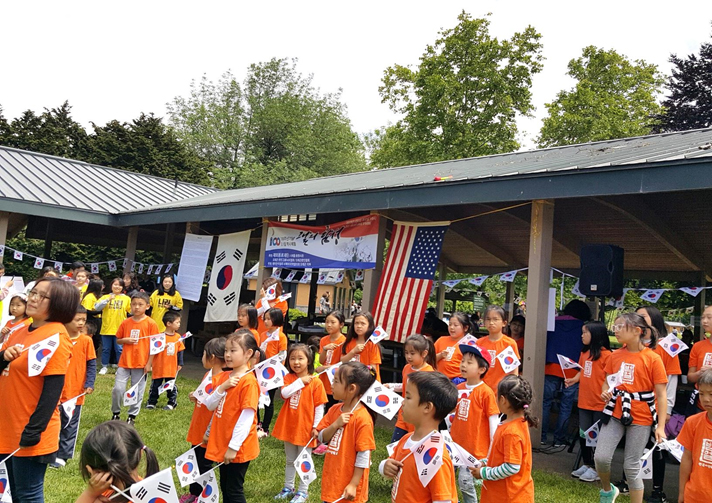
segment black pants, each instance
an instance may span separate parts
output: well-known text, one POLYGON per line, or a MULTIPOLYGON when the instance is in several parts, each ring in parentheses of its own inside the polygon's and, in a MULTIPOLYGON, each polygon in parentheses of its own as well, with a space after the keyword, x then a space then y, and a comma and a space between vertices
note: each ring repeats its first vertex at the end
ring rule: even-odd
POLYGON ((264 408, 264 415, 261 421, 257 420, 262 424, 262 431, 269 432, 272 419, 274 412, 274 404, 277 388, 268 391, 270 399, 270 404, 264 408))
MULTIPOLYGON (((206 450, 202 445, 196 445, 198 446, 193 446, 196 454, 196 459, 200 474, 202 474, 210 470, 213 466, 213 462, 205 458, 205 454, 206 450)), ((203 489, 202 485, 198 483, 192 483, 189 488, 190 495, 198 496, 202 493, 203 489)))
POLYGON ((236 463, 224 464, 219 467, 220 473, 220 487, 222 494, 222 501, 225 503, 246 503, 243 486, 246 473, 250 463, 249 461, 244 463, 236 463))
POLYGON ((82 405, 77 405, 71 418, 67 418, 64 408, 60 407, 61 428, 59 440, 59 449, 57 455, 57 457, 65 461, 73 458, 80 419, 82 405))
MULTIPOLYGON (((159 389, 161 385, 165 382, 172 380, 174 378, 155 378, 157 379, 152 379, 152 383, 148 400, 148 404, 156 406, 159 398, 159 389)), ((178 395, 177 385, 172 388, 166 391, 168 401, 167 403, 175 408, 177 405, 177 393, 178 395)))

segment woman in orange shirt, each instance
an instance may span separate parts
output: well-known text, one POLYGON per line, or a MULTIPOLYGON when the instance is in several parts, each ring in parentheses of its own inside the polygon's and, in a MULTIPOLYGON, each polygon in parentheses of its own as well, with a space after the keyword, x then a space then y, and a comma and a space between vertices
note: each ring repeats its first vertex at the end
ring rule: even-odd
POLYGON ((12 495, 16 501, 44 501, 44 476, 48 464, 54 462, 59 447, 60 417, 58 408, 72 349, 72 345, 64 324, 72 321, 79 304, 79 291, 71 283, 55 278, 40 278, 28 295, 27 314, 34 319, 31 325, 22 327, 9 335, 0 352, 0 402, 3 406, 3 423, 0 439, 0 460, 12 455, 6 462, 12 495), (46 347, 37 350, 22 351, 38 343, 44 343, 46 347))
POLYGON ((299 343, 291 346, 288 352, 286 366, 289 372, 285 378, 281 394, 285 402, 280 411, 273 433, 274 437, 284 442, 286 458, 285 481, 283 490, 273 499, 280 500, 290 499, 290 503, 305 503, 308 498, 308 485, 300 478, 298 490, 296 494, 294 481, 296 474, 295 461, 305 447, 310 454, 317 434, 316 429, 324 414, 324 405, 327 401, 326 394, 321 380, 314 377, 314 356, 309 346, 299 343))
POLYGON ((449 337, 441 337, 436 341, 434 345, 436 353, 437 370, 444 374, 456 384, 458 384, 463 381, 460 372, 460 363, 462 359, 462 355, 458 347, 460 340, 466 335, 472 333, 473 327, 468 315, 460 312, 454 312, 450 318, 448 327, 449 337))
POLYGON ((511 375, 503 378, 499 383, 497 389, 497 405, 506 418, 495 431, 487 461, 487 466, 470 469, 474 477, 487 481, 482 485, 481 503, 503 502, 534 503, 534 483, 531 475, 532 465, 532 454, 529 427, 538 427, 539 420, 531 415, 529 409, 533 395, 531 385, 520 376, 511 375))
POLYGON ((263 319, 263 314, 268 310, 272 308, 276 308, 282 311, 283 317, 287 317, 288 305, 287 301, 279 299, 283 292, 281 279, 271 277, 264 280, 262 287, 260 300, 255 304, 258 311, 258 327, 257 329, 260 334, 266 330, 263 319), (275 289, 275 297, 269 300, 266 297, 266 292, 274 285, 275 289))
POLYGON ((319 360, 320 366, 316 368, 316 372, 319 373, 319 377, 323 384, 327 394, 327 398, 326 411, 338 402, 332 396, 332 388, 328 376, 325 372, 330 367, 338 362, 338 358, 334 356, 340 354, 339 348, 346 339, 342 332, 345 321, 344 315, 339 311, 332 311, 326 316, 325 323, 325 329, 328 334, 320 339, 319 354, 319 360))
POLYGON ((376 375, 376 379, 380 381, 380 373, 379 368, 382 361, 381 356, 380 345, 368 341, 375 328, 374 320, 372 316, 369 312, 363 312, 354 316, 341 349, 341 362, 345 363, 353 360, 358 361, 374 369, 376 375))
POLYGON ((257 309, 253 306, 249 304, 241 304, 238 309, 238 322, 239 328, 249 329, 259 344, 260 336, 260 332, 258 331, 259 323, 259 318, 257 309))
POLYGON ((257 410, 260 391, 256 377, 249 367, 250 360, 258 350, 257 344, 249 330, 240 329, 228 337, 226 342, 225 359, 226 366, 232 369, 228 377, 205 401, 205 406, 214 413, 205 456, 207 460, 225 463, 220 466, 220 484, 224 503, 246 503, 243 486, 246 472, 251 461, 257 458, 260 450, 257 435, 257 410))
MULTIPOLYGON (((602 322, 594 321, 585 324, 582 329, 582 340, 583 346, 579 361, 581 369, 573 378, 567 378, 564 383, 566 387, 579 383, 578 399, 579 421, 579 431, 587 431, 598 421, 600 429, 604 418, 603 410, 605 403, 601 397, 601 392, 605 378, 605 366, 611 354, 607 328, 602 322)), ((580 442, 583 464, 576 470, 571 475, 585 482, 591 482, 599 480, 593 462, 593 448, 586 445, 586 438, 581 437, 580 442)))
MULTIPOLYGON (((271 308, 264 313, 264 322, 266 330, 261 334, 260 341, 260 349, 267 360, 277 355, 283 364, 287 356, 288 341, 282 330, 284 320, 282 311, 277 308, 271 308)), ((277 387, 268 391, 270 400, 269 404, 264 407, 264 417, 260 420, 258 415, 258 429, 261 437, 268 436, 274 411, 274 403, 277 387)))

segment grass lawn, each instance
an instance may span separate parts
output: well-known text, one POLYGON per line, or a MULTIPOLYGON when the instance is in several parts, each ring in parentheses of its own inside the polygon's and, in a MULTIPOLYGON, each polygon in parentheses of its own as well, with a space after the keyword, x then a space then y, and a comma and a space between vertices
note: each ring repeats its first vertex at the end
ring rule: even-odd
MULTIPOLYGON (((156 452, 162 469, 173 464, 175 458, 190 447, 185 439, 193 407, 187 399, 188 392, 196 388, 199 383, 194 380, 179 378, 179 406, 175 411, 152 410, 142 410, 136 422, 136 426, 146 444, 156 452)), ((261 440, 261 452, 259 458, 250 464, 245 485, 247 500, 251 502, 268 502, 281 490, 284 476, 284 453, 282 443, 272 438, 261 440)), ((536 501, 557 503, 591 501, 598 501, 598 488, 593 485, 585 485, 561 476, 534 470, 536 501)), ((45 484, 45 498, 48 503, 73 503, 85 486, 80 474, 76 460, 71 460, 66 467, 58 470, 48 469, 45 484)), ((75 459, 78 459, 82 441, 92 427, 110 418, 110 394, 114 379, 114 375, 97 376, 96 392, 88 397, 83 411, 75 459)), ((390 442, 391 431, 378 426, 375 431, 378 448, 374 453, 370 481, 370 502, 390 502, 390 482, 379 475, 377 471, 378 464, 386 457, 386 444, 390 442)), ((320 478, 310 485, 310 502, 320 502, 320 478)), ((323 457, 315 457, 317 473, 321 475, 323 457)), ((164 406, 166 398, 163 394, 158 406, 164 406)), ((125 409, 121 418, 126 417, 125 409)), ((622 497, 618 501, 628 501, 622 497)), ((176 484, 181 494, 177 479, 176 484)))

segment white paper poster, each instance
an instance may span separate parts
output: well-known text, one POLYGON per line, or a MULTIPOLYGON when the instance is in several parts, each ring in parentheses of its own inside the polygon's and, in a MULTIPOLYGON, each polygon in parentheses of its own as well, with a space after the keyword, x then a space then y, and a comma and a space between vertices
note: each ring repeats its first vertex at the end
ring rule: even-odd
POLYGON ((186 234, 180 261, 176 283, 176 288, 184 299, 195 301, 199 301, 213 238, 212 236, 204 236, 192 234, 186 234))
POLYGON ((549 288, 548 318, 547 321, 547 331, 552 332, 555 330, 556 306, 556 295, 557 291, 556 288, 549 288))
POLYGON ((251 230, 242 232, 220 235, 213 264, 207 299, 208 303, 204 319, 207 322, 237 321, 237 313, 245 263, 250 238, 251 230))

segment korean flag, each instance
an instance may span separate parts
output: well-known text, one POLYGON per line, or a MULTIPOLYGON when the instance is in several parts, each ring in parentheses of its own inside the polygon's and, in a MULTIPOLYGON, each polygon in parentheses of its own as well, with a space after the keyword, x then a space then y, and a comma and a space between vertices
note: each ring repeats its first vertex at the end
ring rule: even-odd
POLYGON ((294 462, 294 466, 300 478, 304 484, 308 485, 315 480, 316 480, 317 476, 314 463, 309 448, 305 447, 294 462))
POLYGON ((272 389, 283 386, 284 382, 283 378, 287 373, 287 369, 282 364, 279 358, 274 357, 255 366, 255 373, 260 387, 263 391, 272 389))
POLYGON ((652 478, 653 469, 652 454, 655 448, 654 448, 644 452, 640 459, 641 469, 640 467, 639 477, 645 480, 653 479, 652 478))
POLYGON ((144 374, 139 381, 135 384, 128 390, 124 394, 123 402, 124 406, 129 406, 134 405, 138 403, 140 398, 139 393, 139 387, 141 380, 145 378, 147 374, 144 374))
POLYGON ((371 341, 374 345, 379 343, 381 341, 388 338, 389 335, 380 325, 375 328, 373 332, 368 339, 367 342, 371 341))
POLYGON ((176 379, 172 379, 163 383, 159 388, 159 395, 163 394, 165 392, 175 388, 176 384, 176 379))
POLYGON ((12 503, 12 500, 10 487, 8 471, 6 466, 6 462, 2 462, 4 463, 0 463, 0 502, 5 503, 12 503))
POLYGON ((212 377, 212 372, 209 371, 204 378, 197 389, 193 392, 193 396, 195 397, 198 402, 202 404, 210 394, 214 391, 214 387, 212 377))
POLYGON ((202 486, 203 490, 198 498, 198 503, 217 503, 219 500, 219 487, 215 476, 214 469, 212 469, 201 476, 195 481, 202 486))
POLYGON ((175 467, 181 487, 184 487, 195 482, 200 475, 200 471, 198 465, 195 450, 192 448, 175 459, 175 467))
POLYGON ((31 346, 29 350, 28 363, 28 375, 32 377, 40 375, 53 355, 59 345, 60 339, 59 332, 31 346))
POLYGON ((584 432, 586 444, 587 447, 596 447, 597 445, 598 438, 600 431, 600 421, 596 421, 591 427, 584 432))
POLYGON ((150 355, 155 355, 160 353, 164 351, 166 347, 165 337, 165 333, 160 333, 162 334, 158 334, 150 336, 150 355))
POLYGON ((669 334, 668 336, 658 341, 658 345, 664 349, 671 357, 675 357, 681 352, 686 350, 689 346, 679 339, 673 334, 669 334))
POLYGON ((392 420, 402 405, 402 397, 394 392, 385 387, 382 383, 376 380, 361 398, 362 403, 363 402, 374 411, 390 420, 392 420))
POLYGON ((505 373, 509 373, 513 371, 519 367, 520 361, 517 357, 512 347, 510 346, 503 351, 499 353, 496 357, 499 361, 505 373))
POLYGON ((135 503, 179 503, 179 501, 173 479, 171 468, 168 468, 131 485, 129 489, 131 497, 135 503))
POLYGON ((413 454, 416 464, 420 481, 423 487, 427 487, 429 483, 443 464, 443 451, 445 447, 445 438, 438 432, 434 432, 425 438, 415 450, 413 454))

